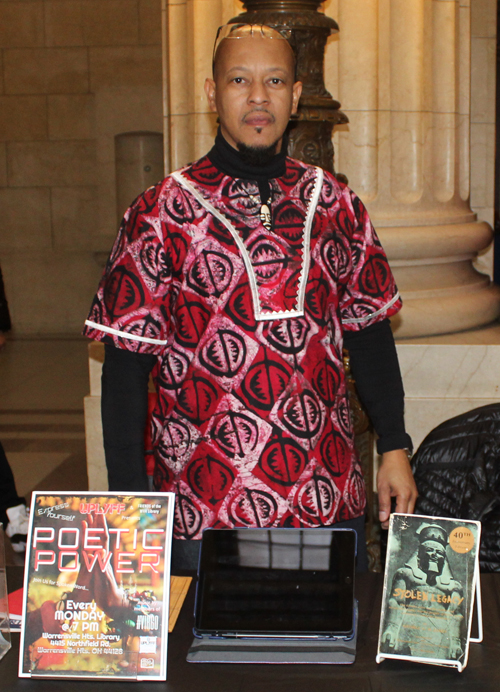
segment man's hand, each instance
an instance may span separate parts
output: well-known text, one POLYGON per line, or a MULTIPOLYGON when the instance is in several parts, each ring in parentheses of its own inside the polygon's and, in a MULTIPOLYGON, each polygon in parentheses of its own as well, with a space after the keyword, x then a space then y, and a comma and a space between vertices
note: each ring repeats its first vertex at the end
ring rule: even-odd
POLYGON ((379 499, 379 518, 383 528, 388 528, 388 523, 391 507, 391 498, 396 497, 396 512, 413 514, 415 504, 418 494, 406 450, 401 450, 388 451, 382 455, 382 461, 377 478, 377 484, 379 499))

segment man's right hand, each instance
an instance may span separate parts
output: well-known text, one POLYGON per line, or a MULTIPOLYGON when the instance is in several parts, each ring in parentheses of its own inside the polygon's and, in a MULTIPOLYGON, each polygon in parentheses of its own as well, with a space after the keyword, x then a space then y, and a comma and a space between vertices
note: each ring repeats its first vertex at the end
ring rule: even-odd
POLYGON ((391 498, 396 498, 396 512, 412 514, 414 509, 418 493, 406 450, 401 449, 384 453, 382 457, 382 463, 377 476, 377 486, 379 497, 379 518, 383 529, 388 527, 391 508, 391 498))

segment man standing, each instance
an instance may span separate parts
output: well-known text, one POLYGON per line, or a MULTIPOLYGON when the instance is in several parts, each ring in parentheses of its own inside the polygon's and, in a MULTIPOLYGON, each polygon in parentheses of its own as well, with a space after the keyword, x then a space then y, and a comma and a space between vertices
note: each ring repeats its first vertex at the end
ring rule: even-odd
POLYGON ((214 148, 202 159, 174 173, 138 197, 127 212, 86 324, 85 334, 107 344, 103 376, 103 428, 110 487, 114 490, 146 490, 143 441, 148 374, 152 371, 159 399, 152 417, 155 458, 154 487, 177 492, 174 544, 193 545, 205 527, 327 526, 355 519, 360 529, 365 507, 364 483, 355 453, 342 355, 343 342, 349 346, 354 377, 377 431, 383 460, 378 477, 381 522, 387 522, 393 496, 400 512, 413 512, 416 492, 405 449, 412 445, 404 430, 402 385, 388 318, 402 306, 385 256, 360 200, 329 173, 286 157, 283 136, 291 115, 297 111, 302 85, 294 79, 294 55, 280 31, 261 25, 228 25, 220 30, 214 53, 214 73, 205 86, 210 108, 219 115, 220 128, 214 148))

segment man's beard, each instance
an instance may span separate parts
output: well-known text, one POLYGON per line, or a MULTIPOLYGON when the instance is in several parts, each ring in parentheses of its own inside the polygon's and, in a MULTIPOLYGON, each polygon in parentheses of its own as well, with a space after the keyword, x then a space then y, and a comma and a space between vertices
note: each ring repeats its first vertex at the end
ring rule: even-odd
POLYGON ((276 154, 277 145, 279 140, 278 140, 269 146, 248 146, 241 142, 240 141, 237 145, 238 150, 244 163, 258 167, 264 167, 270 163, 276 154))

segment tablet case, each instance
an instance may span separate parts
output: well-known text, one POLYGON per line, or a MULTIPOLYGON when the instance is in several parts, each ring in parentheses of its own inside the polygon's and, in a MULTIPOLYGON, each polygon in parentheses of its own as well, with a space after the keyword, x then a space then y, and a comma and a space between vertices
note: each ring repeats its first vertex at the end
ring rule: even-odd
MULTIPOLYGON (((215 636, 211 634, 196 634, 187 656, 187 662, 207 663, 308 664, 351 664, 355 661, 358 619, 358 609, 357 602, 353 597, 353 631, 348 636, 308 638, 275 635, 269 636, 263 635, 215 636)), ((197 600, 200 595, 197 590, 197 600)))
POLYGON ((205 636, 201 637, 195 637, 187 655, 187 661, 197 663, 241 663, 274 664, 351 664, 355 662, 358 619, 358 612, 357 601, 355 601, 355 615, 354 634, 348 639, 315 640, 273 639, 261 638, 257 639, 245 638, 221 638, 205 636))

